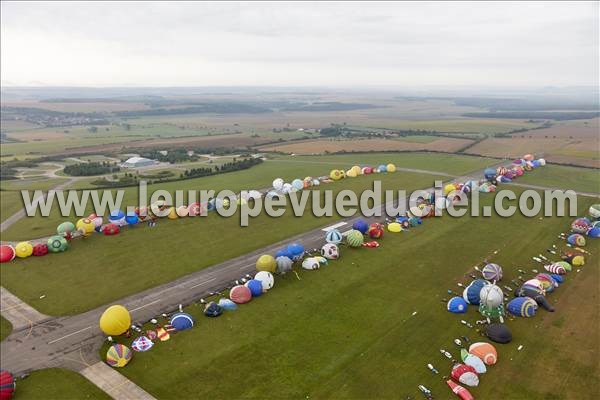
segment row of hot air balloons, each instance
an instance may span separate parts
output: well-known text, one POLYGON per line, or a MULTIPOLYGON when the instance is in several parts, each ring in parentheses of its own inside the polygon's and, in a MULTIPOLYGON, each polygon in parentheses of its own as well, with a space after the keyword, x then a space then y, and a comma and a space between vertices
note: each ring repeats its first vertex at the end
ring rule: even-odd
POLYGON ((286 182, 281 178, 276 178, 272 183, 272 189, 266 195, 267 197, 271 197, 288 194, 292 192, 300 191, 314 186, 318 186, 322 183, 328 183, 332 181, 338 181, 347 177, 354 178, 360 175, 366 175, 374 173, 396 172, 396 167, 394 164, 390 163, 386 165, 382 164, 377 167, 367 166, 360 166, 356 165, 348 170, 334 169, 330 171, 329 175, 317 178, 315 178, 308 176, 302 179, 298 178, 295 179, 290 182, 286 182))

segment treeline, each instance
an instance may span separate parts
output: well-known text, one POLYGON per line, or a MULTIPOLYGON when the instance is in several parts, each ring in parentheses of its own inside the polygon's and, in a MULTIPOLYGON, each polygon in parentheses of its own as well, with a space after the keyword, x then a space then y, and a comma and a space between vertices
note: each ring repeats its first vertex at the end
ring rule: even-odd
POLYGON ((160 161, 161 162, 167 162, 172 164, 191 161, 196 160, 198 156, 196 156, 184 149, 172 149, 167 151, 166 155, 157 150, 145 150, 139 153, 141 157, 142 157, 160 161))
POLYGON ((183 178, 193 178, 206 176, 236 171, 241 170, 248 169, 263 162, 260 158, 247 158, 249 159, 235 160, 232 162, 223 164, 220 166, 215 166, 214 169, 209 167, 197 168, 190 169, 185 171, 181 176, 183 178))
POLYGON ((114 173, 120 171, 120 167, 114 164, 106 162, 91 162, 87 163, 81 163, 70 165, 64 166, 64 173, 73 176, 89 176, 106 174, 110 173, 114 173))
POLYGON ((189 107, 171 108, 154 108, 146 110, 136 110, 115 112, 114 114, 118 116, 125 117, 154 116, 161 116, 187 114, 207 114, 205 113, 220 114, 247 113, 255 114, 271 112, 272 110, 268 108, 251 104, 230 102, 208 102, 189 107))

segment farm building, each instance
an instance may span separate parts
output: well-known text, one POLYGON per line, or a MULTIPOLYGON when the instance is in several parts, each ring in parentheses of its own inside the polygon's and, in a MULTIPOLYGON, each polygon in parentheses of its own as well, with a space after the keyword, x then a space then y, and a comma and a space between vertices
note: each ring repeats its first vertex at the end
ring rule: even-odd
POLYGON ((149 159, 141 157, 132 157, 127 160, 120 165, 125 168, 136 168, 148 166, 156 164, 156 161, 149 159))

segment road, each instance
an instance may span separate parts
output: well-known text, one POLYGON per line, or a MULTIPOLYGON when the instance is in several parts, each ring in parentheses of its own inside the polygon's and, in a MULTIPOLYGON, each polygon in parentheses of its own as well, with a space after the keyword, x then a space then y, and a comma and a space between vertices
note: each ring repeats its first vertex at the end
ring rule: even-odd
MULTIPOLYGON (((98 351, 105 339, 98 326, 99 317, 108 305, 74 316, 52 318, 35 323, 29 327, 15 330, 9 337, 0 344, 0 365, 18 375, 33 370, 53 367, 61 367, 79 371, 100 361, 98 351)), ((262 254, 273 254, 281 248, 292 242, 302 243, 307 249, 318 248, 324 243, 324 232, 322 228, 299 235, 190 274, 171 282, 144 291, 117 301, 111 304, 122 304, 130 310, 134 322, 143 323, 163 313, 170 313, 178 309, 179 305, 186 306, 197 302, 212 292, 219 291, 232 285, 235 280, 255 271, 255 260, 262 254)), ((383 218, 366 218, 358 216, 342 220, 338 225, 341 232, 348 230, 355 220, 362 218, 371 221, 379 220, 383 218)), ((469 174, 452 180, 461 181, 477 179, 481 176, 481 169, 469 174)), ((381 209, 385 210, 385 205, 381 205, 381 209)), ((432 192, 432 187, 427 191, 432 192)))

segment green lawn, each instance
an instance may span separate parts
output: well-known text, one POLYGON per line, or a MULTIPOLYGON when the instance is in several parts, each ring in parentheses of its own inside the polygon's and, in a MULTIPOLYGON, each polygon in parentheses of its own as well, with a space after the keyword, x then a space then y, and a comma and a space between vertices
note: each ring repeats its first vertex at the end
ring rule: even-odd
MULTIPOLYGON (((273 160, 247 170, 201 178, 151 185, 148 190, 164 189, 172 193, 176 190, 203 189, 213 189, 217 191, 225 189, 236 191, 244 189, 261 189, 271 186, 273 179, 280 177, 289 180, 298 177, 328 175, 330 170, 334 168, 341 168, 348 169, 355 164, 368 164, 375 165, 392 162, 401 167, 414 168, 444 172, 451 174, 461 174, 485 167, 497 162, 486 158, 438 154, 416 153, 408 153, 370 154, 293 157, 277 157, 273 160)), ((55 230, 56 226, 66 219, 60 215, 59 209, 55 207, 48 218, 34 217, 24 218, 7 229, 3 234, 4 240, 24 240, 51 235, 55 230)), ((124 188, 124 205, 138 205, 138 194, 137 187, 124 188)), ((75 188, 90 188, 89 182, 96 178, 75 182, 75 188)), ((428 183, 432 183, 434 179, 429 179, 428 183)), ((87 211, 92 212, 91 206, 87 211)), ((78 218, 72 217, 73 222, 78 218)), ((399 175, 406 174, 399 171, 399 175)))
POLYGON ((582 168, 553 165, 547 165, 544 167, 536 169, 534 174, 525 174, 515 181, 519 183, 529 183, 535 185, 545 186, 567 190, 568 189, 585 192, 600 193, 600 170, 586 168, 582 168))
MULTIPOLYGON (((341 249, 342 258, 317 271, 298 271, 300 280, 292 273, 278 278, 271 292, 216 319, 203 318, 200 305, 192 305, 187 309, 196 319, 195 329, 175 335, 168 343, 158 342, 150 352, 135 354, 133 362, 119 371, 158 398, 371 398, 376 399, 421 398, 417 386, 422 383, 433 391, 435 398, 453 398, 442 377, 449 374, 452 363, 438 352, 443 347, 457 357, 459 352, 452 340, 464 335, 475 341, 482 340, 475 331, 460 324, 460 318, 473 322, 481 317, 472 305, 464 316, 447 313, 444 298, 448 298, 447 289, 460 290, 455 283, 471 281, 466 272, 486 258, 505 267, 503 285, 515 286, 509 282, 519 275, 518 269, 541 269, 531 258, 553 244, 566 248, 555 236, 569 227, 570 218, 526 218, 519 215, 512 218, 444 218, 425 220, 422 226, 396 235, 387 233, 378 249, 341 249), (437 376, 428 371, 426 364, 431 362, 441 373, 437 376)), ((548 296, 557 309, 553 314, 540 309, 533 319, 506 319, 515 339, 510 344, 497 346, 500 361, 483 375, 479 387, 470 389, 475 398, 496 399, 537 399, 560 398, 592 399, 599 384, 597 335, 582 334, 598 324, 597 289, 599 283, 598 256, 600 241, 596 240, 587 247, 594 255, 580 273, 571 272, 562 286, 548 296)), ((585 210, 592 200, 581 198, 579 208, 585 210)), ((494 195, 482 196, 482 205, 491 204, 494 195)))
POLYGON ((45 400, 63 400, 96 399, 111 399, 108 395, 78 373, 64 369, 54 368, 32 372, 25 380, 18 380, 14 398, 16 400, 30 400, 34 399, 45 400))
MULTIPOLYGON (((278 241, 336 221, 340 217, 320 218, 312 216, 308 210, 303 218, 295 218, 289 208, 285 216, 274 219, 264 214, 251 220, 248 227, 240 228, 238 218, 224 218, 212 213, 208 217, 184 218, 176 221, 160 220, 155 228, 150 229, 143 225, 131 228, 125 228, 123 233, 114 237, 107 237, 96 234, 89 238, 75 241, 67 252, 60 254, 51 254, 41 259, 33 257, 2 265, 2 285, 41 312, 52 315, 78 313, 154 286, 171 281, 178 277, 271 244, 278 241), (103 284, 98 284, 98 279, 90 279, 91 276, 101 278, 103 284)), ((369 187, 374 179, 381 179, 383 189, 402 189, 411 190, 432 186, 435 176, 412 173, 395 173, 361 177, 328 186, 336 192, 347 189, 359 192, 369 187)))
POLYGON ((4 221, 4 220, 20 210, 23 206, 21 201, 21 197, 19 192, 9 191, 0 191, 0 221, 4 221))
POLYGON ((0 316, 0 341, 4 340, 5 338, 9 336, 12 330, 12 326, 10 322, 4 318, 0 316))

